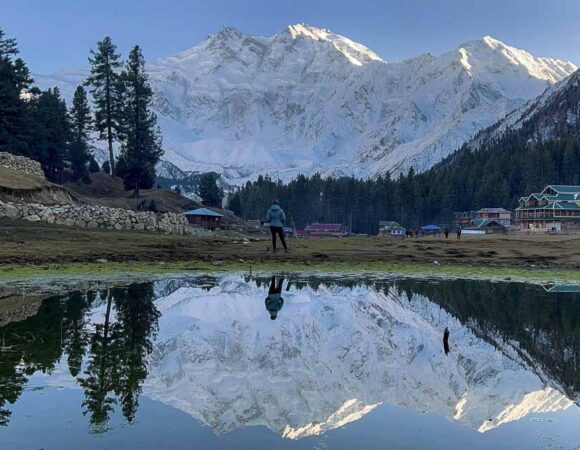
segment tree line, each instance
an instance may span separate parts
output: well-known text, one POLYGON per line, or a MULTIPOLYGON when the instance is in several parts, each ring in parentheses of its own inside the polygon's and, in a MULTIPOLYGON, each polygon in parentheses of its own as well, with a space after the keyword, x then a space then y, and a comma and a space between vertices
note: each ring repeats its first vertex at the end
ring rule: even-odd
POLYGON ((104 167, 109 173, 123 178, 126 189, 133 189, 135 197, 139 195, 139 189, 152 187, 155 180, 155 166, 163 152, 161 146, 162 141, 155 114, 151 110, 153 95, 145 69, 145 61, 140 47, 136 44, 129 53, 127 61, 123 62, 116 46, 109 36, 98 42, 95 50, 90 51, 90 74, 86 81, 76 88, 70 109, 66 104, 57 87, 41 90, 33 85, 33 81, 26 63, 20 58, 16 40, 5 36, 4 30, 0 29, 0 150, 29 157, 40 162, 48 180, 60 183, 73 180, 90 181, 89 171, 96 172, 97 168, 91 150, 92 137, 96 135, 98 139, 107 141, 109 156, 108 164, 104 167), (113 150, 115 142, 119 145, 119 157, 115 158, 113 150), (92 109, 90 104, 86 87, 92 97, 92 109))
POLYGON ((228 197, 228 208, 245 219, 262 219, 273 199, 278 199, 296 228, 302 228, 311 223, 341 223, 356 233, 377 234, 380 220, 394 220, 407 227, 416 228, 427 224, 452 225, 454 212, 490 207, 515 208, 520 197, 531 192, 541 191, 546 184, 580 184, 580 140, 577 135, 571 134, 556 140, 530 145, 527 136, 517 132, 509 132, 503 137, 474 150, 465 146, 428 171, 418 174, 412 169, 395 179, 386 174, 373 179, 359 179, 350 177, 330 178, 299 176, 287 184, 261 176, 255 182, 249 182, 228 197))
POLYGON ((143 383, 147 376, 147 359, 152 351, 153 341, 158 330, 159 311, 155 308, 153 283, 138 283, 125 288, 115 288, 84 293, 78 292, 46 299, 42 303, 37 314, 21 321, 12 322, 0 328, 4 344, 10 351, 5 352, 0 367, 0 426, 8 426, 12 413, 10 405, 15 403, 21 395, 28 380, 36 372, 51 373, 61 360, 67 364, 69 373, 83 390, 82 413, 88 416, 93 433, 105 431, 111 415, 118 408, 127 422, 132 423, 135 418, 143 383), (92 309, 102 305, 106 309, 103 323, 91 324, 89 318, 92 309))

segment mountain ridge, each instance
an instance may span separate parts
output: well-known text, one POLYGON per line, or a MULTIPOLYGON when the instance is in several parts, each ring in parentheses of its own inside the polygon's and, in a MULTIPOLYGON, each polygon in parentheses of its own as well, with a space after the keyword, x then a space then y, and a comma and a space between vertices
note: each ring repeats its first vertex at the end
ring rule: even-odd
MULTIPOLYGON (((288 181, 299 174, 346 175, 373 177, 388 171, 395 175, 412 167, 419 172, 426 170, 472 139, 480 131, 539 95, 548 87, 571 73, 576 67, 573 63, 544 57, 538 58, 489 36, 465 43, 441 55, 425 54, 399 62, 388 62, 366 47, 331 31, 296 23, 269 37, 251 36, 229 26, 209 36, 198 45, 148 65, 155 96, 154 104, 164 136, 165 159, 185 171, 220 172, 228 183, 241 184, 262 174, 288 181)), ((72 79, 83 71, 69 76, 65 73, 40 78, 40 85, 49 86, 53 81, 66 86, 65 96, 72 94, 72 79)))

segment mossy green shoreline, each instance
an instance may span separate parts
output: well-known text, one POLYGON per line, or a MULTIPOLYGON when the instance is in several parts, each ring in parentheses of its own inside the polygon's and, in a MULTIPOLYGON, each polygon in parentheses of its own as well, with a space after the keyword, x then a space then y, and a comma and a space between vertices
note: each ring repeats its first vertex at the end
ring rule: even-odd
POLYGON ((143 276, 149 274, 155 277, 166 275, 173 275, 197 273, 244 272, 276 272, 310 274, 367 274, 377 275, 425 278, 462 278, 488 280, 508 280, 535 283, 563 282, 580 284, 580 271, 573 269, 526 267, 485 266, 465 265, 441 265, 398 263, 315 263, 308 265, 289 262, 273 263, 213 263, 191 262, 150 263, 132 262, 124 263, 109 262, 105 263, 70 263, 59 265, 49 264, 37 266, 32 265, 0 266, 0 284, 13 280, 23 281, 39 277, 93 276, 104 277, 110 276, 119 277, 137 275, 143 276))

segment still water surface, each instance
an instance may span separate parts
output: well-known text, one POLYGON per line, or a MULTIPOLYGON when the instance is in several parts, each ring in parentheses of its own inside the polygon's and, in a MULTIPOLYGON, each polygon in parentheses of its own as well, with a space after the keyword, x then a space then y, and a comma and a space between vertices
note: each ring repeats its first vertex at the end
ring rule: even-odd
POLYGON ((505 282, 402 280, 353 277, 287 278, 232 274, 216 277, 184 277, 113 287, 106 286, 21 301, 32 306, 19 310, 11 297, 0 299, 0 449, 226 449, 423 448, 427 449, 530 448, 580 448, 579 372, 580 328, 580 295, 574 286, 539 286, 505 282))

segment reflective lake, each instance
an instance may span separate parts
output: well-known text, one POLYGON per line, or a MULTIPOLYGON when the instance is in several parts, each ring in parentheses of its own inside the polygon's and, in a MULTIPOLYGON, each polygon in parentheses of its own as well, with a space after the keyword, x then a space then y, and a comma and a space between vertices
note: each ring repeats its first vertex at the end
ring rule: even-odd
POLYGON ((580 368, 580 294, 575 286, 451 280, 441 281, 347 277, 252 276, 241 274, 217 276, 182 277, 112 286, 103 281, 81 287, 76 282, 59 286, 60 294, 42 294, 34 289, 5 288, 0 303, 0 449, 307 449, 379 449, 580 448, 580 368))

